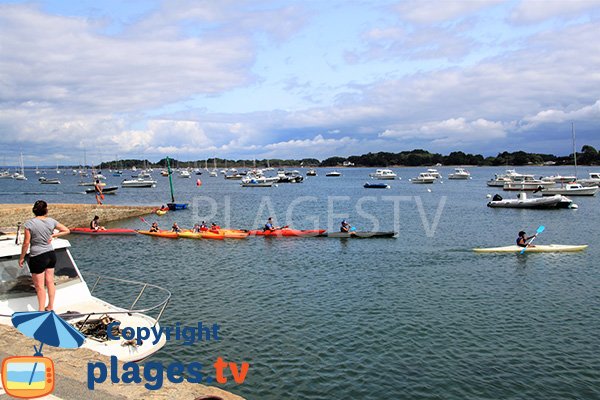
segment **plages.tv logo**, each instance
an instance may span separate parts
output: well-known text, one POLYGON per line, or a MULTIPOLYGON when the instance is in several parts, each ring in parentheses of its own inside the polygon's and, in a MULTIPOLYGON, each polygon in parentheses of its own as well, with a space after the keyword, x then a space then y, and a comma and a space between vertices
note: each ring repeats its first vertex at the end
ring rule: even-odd
POLYGON ((43 356, 14 356, 3 359, 2 366, 2 385, 5 392, 12 397, 21 398, 35 398, 45 396, 53 392, 55 384, 54 375, 54 366, 51 359, 43 356))
POLYGON ((3 360, 1 369, 3 390, 10 396, 18 398, 35 398, 45 396, 53 392, 55 385, 54 365, 51 359, 43 356, 42 349, 45 344, 55 347, 68 348, 79 348, 86 338, 78 331, 64 321, 52 311, 44 311, 42 312, 17 312, 12 315, 11 320, 14 326, 25 335, 34 338, 40 342, 39 348, 34 345, 34 356, 12 356, 3 360))

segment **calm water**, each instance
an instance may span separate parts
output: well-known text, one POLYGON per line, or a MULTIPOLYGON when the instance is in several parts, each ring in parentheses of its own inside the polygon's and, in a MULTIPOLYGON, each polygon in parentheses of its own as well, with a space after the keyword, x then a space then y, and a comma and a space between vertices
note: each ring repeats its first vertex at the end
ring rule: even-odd
MULTIPOLYGON (((396 169, 403 180, 391 182, 391 190, 366 190, 361 187, 371 169, 342 170, 342 178, 326 178, 323 171, 299 185, 282 185, 271 189, 239 188, 239 182, 201 176, 203 186, 195 187, 195 179, 174 179, 177 200, 198 203, 195 209, 149 218, 168 228, 174 220, 186 227, 211 212, 207 198, 215 200, 219 224, 247 228, 263 223, 267 216, 275 216, 279 223, 302 228, 331 225, 336 230, 345 213, 353 225, 365 229, 393 230, 398 220, 400 233, 396 239, 343 240, 322 238, 221 241, 168 240, 141 236, 117 238, 70 237, 73 254, 84 274, 92 272, 155 283, 170 289, 174 295, 161 324, 209 322, 221 325, 222 340, 187 346, 171 342, 155 356, 156 360, 211 363, 219 356, 232 361, 252 363, 246 382, 240 386, 227 384, 223 387, 250 399, 600 399, 600 286, 598 232, 600 223, 598 198, 576 198, 579 210, 502 210, 486 208, 486 194, 497 193, 484 182, 503 168, 472 168, 472 181, 447 181, 433 185, 413 185, 407 181, 424 168, 396 169), (580 254, 478 255, 468 251, 473 247, 512 244, 521 228, 532 234, 539 225, 547 226, 538 243, 591 244, 590 248, 580 254), (404 196, 395 214, 392 196, 404 196), (435 228, 431 226, 439 209, 439 220, 435 228), (285 214, 296 199, 289 219, 285 214)), ((93 202, 93 196, 81 194, 75 177, 67 176, 61 186, 40 185, 30 172, 28 182, 0 181, 0 202, 32 202, 40 197, 52 202, 93 202)), ((105 198, 111 204, 160 204, 169 200, 167 179, 157 176, 157 189, 119 189, 119 194, 105 198)), ((573 173, 570 168, 522 168, 518 171, 544 175, 573 173)), ((145 228, 141 220, 128 220, 112 226, 145 228)), ((129 301, 120 294, 106 291, 106 299, 129 301)), ((108 177, 109 184, 118 183, 119 178, 108 177)), ((452 170, 439 168, 443 176, 452 170)))

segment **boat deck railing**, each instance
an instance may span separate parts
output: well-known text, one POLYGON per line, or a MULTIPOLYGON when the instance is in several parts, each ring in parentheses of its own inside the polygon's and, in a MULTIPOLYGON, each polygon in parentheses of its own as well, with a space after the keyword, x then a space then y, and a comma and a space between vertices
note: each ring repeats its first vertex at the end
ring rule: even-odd
MULTIPOLYGON (((170 291, 162 287, 153 284, 113 277, 87 273, 86 275, 95 275, 96 279, 89 292, 93 295, 96 289, 102 281, 117 282, 125 284, 129 286, 134 285, 141 287, 141 288, 132 304, 127 308, 114 306, 122 310, 109 311, 111 310, 104 310, 96 312, 80 312, 74 311, 58 315, 64 319, 70 319, 85 317, 82 326, 93 316, 132 314, 146 314, 158 310, 158 313, 155 319, 154 326, 159 322, 172 296, 170 291), (147 307, 135 309, 135 307, 149 288, 162 293, 158 302, 147 307)), ((11 317, 11 315, 6 315, 0 314, 0 317, 11 317)))
POLYGON ((155 325, 160 320, 173 294, 168 290, 157 285, 119 278, 88 273, 87 275, 96 275, 97 277, 89 292, 93 295, 96 288, 97 288, 101 281, 119 282, 129 285, 136 285, 142 287, 130 307, 124 311, 83 313, 81 315, 91 316, 93 315, 116 314, 123 314, 140 313, 145 314, 159 309, 158 314, 155 320, 155 325), (154 289, 163 294, 160 301, 148 307, 137 309, 135 308, 138 303, 148 288, 154 289))

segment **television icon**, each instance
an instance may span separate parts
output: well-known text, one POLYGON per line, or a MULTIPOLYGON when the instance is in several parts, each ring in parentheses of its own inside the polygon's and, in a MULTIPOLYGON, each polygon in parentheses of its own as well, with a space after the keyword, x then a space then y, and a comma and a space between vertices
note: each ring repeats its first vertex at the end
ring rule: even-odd
POLYGON ((35 398, 45 396, 53 392, 55 384, 54 365, 50 358, 37 356, 14 356, 3 359, 1 372, 3 389, 8 395, 18 398, 35 398))

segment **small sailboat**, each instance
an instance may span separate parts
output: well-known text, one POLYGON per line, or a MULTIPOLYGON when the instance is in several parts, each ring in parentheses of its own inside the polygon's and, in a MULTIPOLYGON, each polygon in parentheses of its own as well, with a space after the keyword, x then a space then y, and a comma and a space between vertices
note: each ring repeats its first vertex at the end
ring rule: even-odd
POLYGON ((20 173, 15 173, 14 178, 16 180, 27 180, 27 178, 25 175, 23 158, 23 154, 21 152, 20 157, 20 173))
POLYGON ((186 203, 177 203, 175 202, 173 186, 172 179, 172 174, 170 165, 170 161, 169 157, 166 157, 167 168, 171 195, 171 202, 166 204, 170 210, 174 211, 177 210, 182 210, 187 208, 188 204, 186 203))

